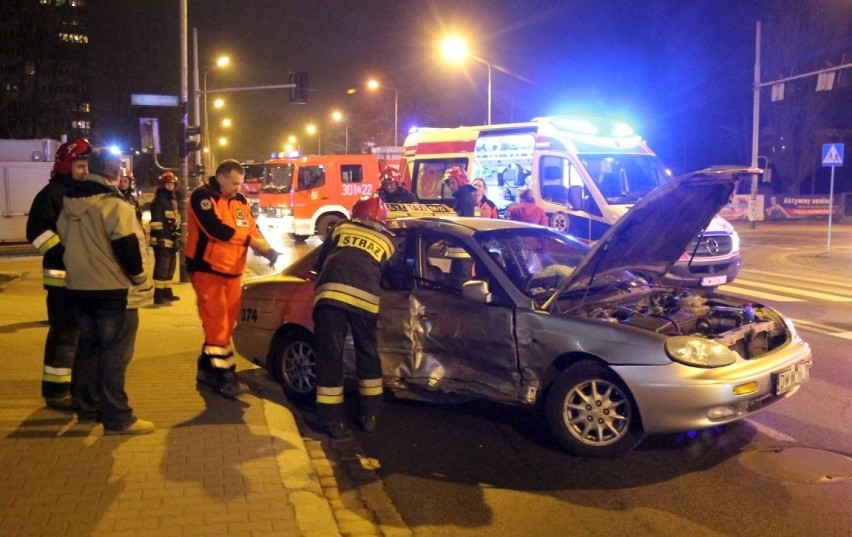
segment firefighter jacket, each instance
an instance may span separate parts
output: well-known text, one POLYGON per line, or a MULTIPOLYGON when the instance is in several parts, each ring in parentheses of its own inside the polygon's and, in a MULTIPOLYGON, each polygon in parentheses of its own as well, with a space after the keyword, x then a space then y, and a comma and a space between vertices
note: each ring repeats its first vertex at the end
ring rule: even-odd
POLYGON ((63 199, 69 187, 75 182, 70 175, 57 174, 36 194, 30 209, 26 227, 26 238, 39 252, 43 257, 42 263, 43 269, 43 286, 48 287, 64 287, 66 274, 63 260, 64 246, 57 231, 57 222, 63 203, 63 199))
POLYGON ((188 231, 184 249, 187 270, 216 274, 227 277, 239 277, 244 270, 251 236, 263 238, 253 217, 247 200, 240 192, 229 198, 221 195, 209 182, 191 193, 187 219, 188 231))
POLYGON ((319 275, 315 288, 314 307, 321 305, 328 305, 348 310, 360 315, 378 315, 382 272, 384 266, 395 250, 390 233, 382 226, 371 221, 357 219, 353 221, 342 222, 334 228, 331 238, 324 243, 320 252, 315 269, 319 275))
POLYGON ((378 189, 377 193, 382 200, 386 203, 406 204, 419 203, 419 201, 414 194, 403 186, 398 186, 394 192, 391 192, 383 188, 378 189))
POLYGON ((64 200, 57 227, 67 247, 64 256, 64 261, 67 268, 67 287, 74 300, 97 302, 107 307, 113 307, 117 309, 134 308, 150 304, 153 296, 153 285, 147 267, 147 247, 144 234, 132 208, 113 185, 100 175, 90 174, 86 179, 70 188, 64 200))
POLYGON ((150 244, 154 247, 173 249, 177 247, 180 236, 180 217, 177 199, 175 193, 164 188, 158 188, 150 209, 151 218, 150 223, 150 244))

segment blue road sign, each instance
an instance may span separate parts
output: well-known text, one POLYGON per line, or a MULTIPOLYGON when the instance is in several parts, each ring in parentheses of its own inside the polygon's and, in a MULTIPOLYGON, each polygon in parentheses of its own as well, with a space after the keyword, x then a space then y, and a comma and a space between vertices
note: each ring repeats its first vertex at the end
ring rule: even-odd
POLYGON ((843 166, 844 156, 844 143, 835 143, 833 144, 823 144, 822 157, 822 167, 839 167, 843 166))

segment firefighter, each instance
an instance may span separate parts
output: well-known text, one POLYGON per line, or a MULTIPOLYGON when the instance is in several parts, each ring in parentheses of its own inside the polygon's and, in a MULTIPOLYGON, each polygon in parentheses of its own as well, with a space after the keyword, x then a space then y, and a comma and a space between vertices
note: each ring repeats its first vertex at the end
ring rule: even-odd
POLYGON ((57 151, 50 181, 35 197, 30 209, 26 229, 27 240, 43 255, 43 285, 47 293, 46 303, 49 327, 44 350, 41 392, 48 407, 70 411, 74 406, 71 390, 71 373, 80 330, 76 317, 73 313, 67 293, 65 279, 64 246, 58 233, 56 225, 66 191, 77 181, 83 181, 88 174, 88 157, 92 150, 91 144, 85 138, 75 138, 61 145, 57 151))
POLYGON ((180 299, 175 295, 171 286, 176 267, 180 235, 180 215, 175 191, 178 180, 174 173, 167 171, 160 175, 158 179, 158 187, 151 205, 150 242, 154 251, 155 264, 153 276, 155 288, 154 303, 161 305, 168 305, 172 302, 180 299))
POLYGON ((456 166, 446 170, 443 178, 443 182, 451 191, 453 196, 456 200, 454 208, 455 212, 460 216, 480 216, 475 197, 476 189, 471 183, 464 169, 460 167, 456 166))
POLYGON ((198 361, 197 382, 210 387, 225 397, 236 398, 247 391, 247 386, 237 380, 235 369, 236 362, 230 344, 241 301, 241 276, 245 267, 248 248, 256 250, 273 265, 279 255, 262 236, 250 211, 248 200, 239 192, 244 180, 244 168, 236 160, 225 160, 217 167, 215 175, 209 181, 192 192, 188 210, 188 234, 184 249, 187 270, 197 297, 197 304, 205 335, 205 340, 198 361))
POLYGON ((351 221, 345 221, 335 227, 330 239, 323 244, 315 268, 318 275, 312 312, 315 330, 317 387, 316 403, 320 424, 331 437, 340 438, 351 433, 343 421, 343 346, 347 331, 351 330, 354 343, 359 391, 359 423, 364 430, 370 432, 375 429, 377 415, 381 407, 383 391, 381 363, 378 357, 376 338, 381 275, 383 267, 395 251, 391 235, 384 227, 387 217, 387 207, 378 196, 357 202, 353 207, 351 221))
POLYGON ((143 216, 142 211, 135 193, 135 183, 132 170, 123 166, 119 181, 118 190, 124 199, 134 208, 134 212, 137 220, 143 230, 143 216))
POLYGON ((394 168, 390 166, 386 166, 380 175, 380 180, 381 186, 377 193, 384 203, 419 203, 417 197, 407 189, 402 181, 400 173, 394 168))

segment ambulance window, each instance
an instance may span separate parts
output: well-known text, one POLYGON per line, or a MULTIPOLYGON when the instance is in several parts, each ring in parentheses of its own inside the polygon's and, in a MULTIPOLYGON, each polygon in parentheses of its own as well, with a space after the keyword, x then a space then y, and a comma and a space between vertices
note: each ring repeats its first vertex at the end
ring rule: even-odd
POLYGON ((306 190, 319 187, 325 185, 325 167, 320 165, 321 166, 312 166, 300 167, 298 173, 298 190, 306 190))
POLYGON ((341 165, 341 179, 342 183, 359 183, 363 182, 363 169, 361 165, 341 165))
POLYGON ((415 161, 414 177, 413 182, 414 192, 420 200, 438 200, 446 198, 452 199, 452 192, 447 188, 443 188, 442 181, 445 170, 458 166, 467 170, 468 162, 468 158, 450 158, 448 159, 421 160, 415 161))
POLYGON ((581 188, 583 184, 579 174, 576 169, 569 160, 561 157, 551 156, 544 156, 540 158, 539 167, 539 181, 541 188, 541 194, 542 198, 548 201, 556 203, 563 204, 568 201, 569 186, 577 186, 581 188))

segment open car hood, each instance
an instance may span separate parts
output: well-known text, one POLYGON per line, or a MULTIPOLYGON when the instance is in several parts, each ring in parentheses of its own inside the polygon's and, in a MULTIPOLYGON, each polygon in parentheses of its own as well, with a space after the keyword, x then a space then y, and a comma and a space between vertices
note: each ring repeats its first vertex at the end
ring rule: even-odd
POLYGON ((729 200, 735 189, 737 181, 746 176, 763 173, 761 169, 739 166, 717 166, 680 176, 662 185, 643 197, 603 235, 573 272, 565 286, 567 290, 586 287, 593 283, 593 279, 596 275, 613 271, 632 270, 657 277, 663 276, 682 255, 690 242, 702 231, 729 200))

